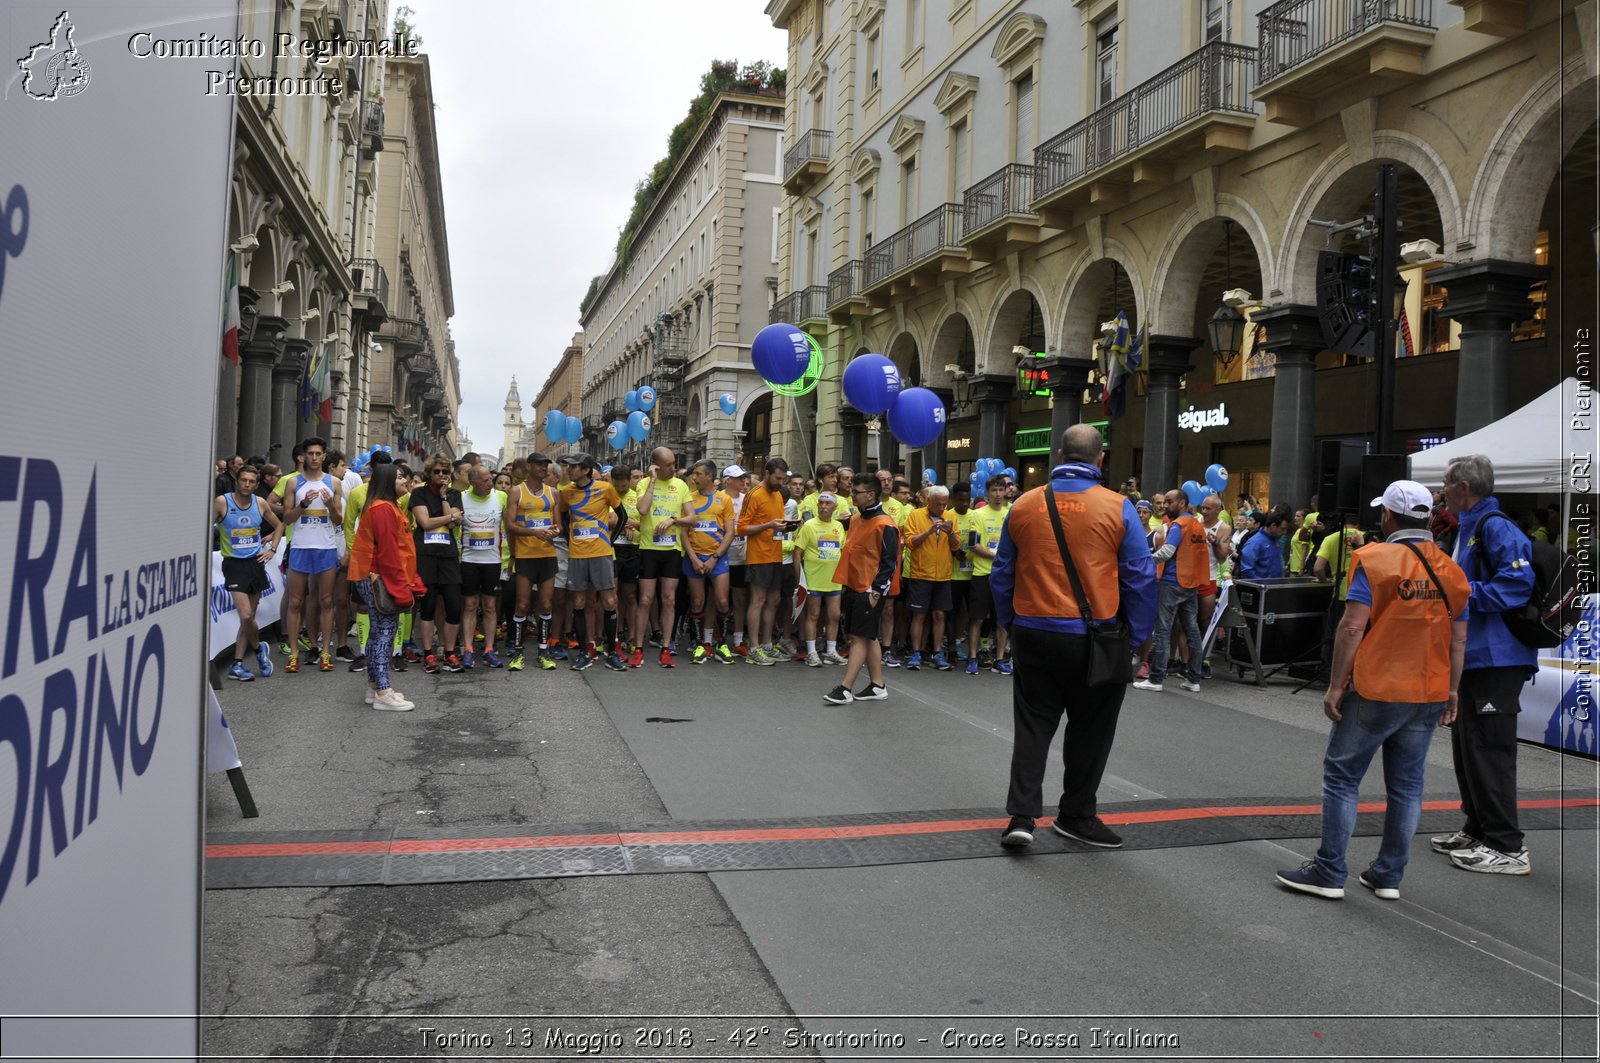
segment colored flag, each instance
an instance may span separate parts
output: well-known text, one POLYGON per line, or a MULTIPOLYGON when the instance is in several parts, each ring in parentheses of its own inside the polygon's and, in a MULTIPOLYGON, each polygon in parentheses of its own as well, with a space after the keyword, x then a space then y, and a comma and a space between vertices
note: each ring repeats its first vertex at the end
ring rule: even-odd
POLYGON ((224 354, 233 365, 237 366, 241 362, 238 348, 240 321, 238 270, 238 255, 230 255, 225 282, 224 305, 224 331, 222 339, 222 349, 224 354))
POLYGON ((1108 419, 1115 420, 1126 413, 1127 384, 1132 373, 1142 365, 1146 331, 1143 327, 1130 339, 1128 322, 1125 312, 1119 311, 1116 318, 1117 328, 1106 347, 1103 373, 1105 380, 1102 391, 1102 409, 1108 419))
POLYGON ((305 388, 305 412, 308 417, 314 414, 319 421, 331 423, 333 413, 331 389, 329 385, 329 351, 331 344, 325 341, 313 348, 307 370, 305 388))
POLYGON ((1404 308, 1402 308, 1399 320, 1399 330, 1402 349, 1399 357, 1410 357, 1416 354, 1408 316, 1404 308))

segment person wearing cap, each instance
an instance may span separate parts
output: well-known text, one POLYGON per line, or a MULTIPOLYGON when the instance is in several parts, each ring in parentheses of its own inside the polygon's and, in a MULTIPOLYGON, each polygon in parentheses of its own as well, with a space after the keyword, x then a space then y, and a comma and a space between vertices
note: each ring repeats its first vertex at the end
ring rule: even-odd
POLYGON ((1347 872, 1346 854, 1357 819, 1360 783, 1381 748, 1387 799, 1383 835, 1376 858, 1358 877, 1359 883, 1385 900, 1396 900, 1421 813, 1426 756, 1437 723, 1450 724, 1456 717, 1469 626, 1468 581, 1460 567, 1437 547, 1428 528, 1432 499, 1426 488, 1412 480, 1393 482, 1371 505, 1380 508, 1384 541, 1363 546, 1354 553, 1349 594, 1337 634, 1329 686, 1323 700, 1323 712, 1333 723, 1323 763, 1322 841, 1315 857, 1296 869, 1277 872, 1276 881, 1290 889, 1330 899, 1342 899, 1347 872))
POLYGON ((554 584, 558 569, 557 542, 561 534, 555 490, 544 481, 550 476, 551 458, 540 451, 527 456, 523 466, 524 481, 514 485, 508 495, 505 511, 505 531, 510 542, 515 579, 515 597, 509 632, 511 645, 508 668, 521 671, 524 665, 524 639, 529 610, 537 598, 538 637, 536 645, 537 662, 542 670, 553 670, 557 665, 550 653, 554 612, 554 584))
POLYGON ((614 553, 611 542, 614 514, 623 504, 611 483, 597 478, 598 463, 589 454, 580 452, 571 457, 571 481, 560 486, 560 515, 570 534, 569 560, 567 581, 578 645, 571 667, 581 671, 593 665, 593 657, 603 656, 607 667, 618 672, 627 668, 618 651, 614 553), (589 592, 597 594, 604 612, 603 648, 590 646, 586 612, 589 592))
MULTIPOLYGON (((746 538, 740 534, 734 534, 728 554, 730 599, 734 614, 734 630, 730 647, 738 657, 745 657, 749 651, 744 631, 736 626, 746 621, 748 602, 746 538)), ((733 506, 736 525, 748 492, 749 483, 748 472, 735 462, 723 470, 723 489, 733 506)))
POLYGON ((803 574, 807 594, 801 624, 801 637, 804 643, 806 664, 811 667, 846 664, 846 659, 838 654, 836 640, 833 636, 837 629, 841 603, 841 588, 835 577, 846 535, 843 525, 837 518, 838 499, 831 491, 819 491, 816 496, 816 514, 805 520, 795 537, 791 554, 798 578, 803 574), (817 648, 819 613, 823 619, 824 649, 820 654, 817 648))

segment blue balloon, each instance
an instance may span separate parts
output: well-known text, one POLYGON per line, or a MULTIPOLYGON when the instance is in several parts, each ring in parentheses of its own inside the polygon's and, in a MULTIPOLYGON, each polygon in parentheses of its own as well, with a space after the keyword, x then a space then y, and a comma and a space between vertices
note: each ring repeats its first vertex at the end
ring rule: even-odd
POLYGON ((611 422, 607 428, 605 437, 608 444, 615 450, 625 449, 629 441, 628 425, 625 421, 617 420, 611 422))
POLYGON ((882 414, 893 406, 902 388, 900 373, 894 362, 882 354, 865 353, 855 357, 846 366, 841 379, 842 388, 847 402, 858 411, 869 416, 882 414))
POLYGON ((1002 469, 1005 476, 1014 480, 1018 477, 1016 471, 1013 467, 1007 466, 1002 469))
POLYGON ((652 421, 648 414, 643 411, 633 411, 627 419, 627 429, 630 439, 636 442, 642 442, 647 438, 652 426, 652 421))
POLYGON ((1181 489, 1187 497, 1191 505, 1198 506, 1203 502, 1209 491, 1195 480, 1188 480, 1181 485, 1181 489))
POLYGON ((392 447, 389 445, 382 445, 382 451, 387 454, 392 452, 392 447))
POLYGON ((758 333, 752 344, 752 361, 759 374, 769 383, 782 385, 796 382, 803 376, 810 363, 811 345, 808 336, 796 326, 784 323, 775 323, 767 326, 758 333))
POLYGON ((547 441, 554 443, 562 441, 566 434, 566 423, 565 416, 560 410, 552 410, 547 412, 543 429, 547 441))
POLYGON ((719 399, 719 406, 723 413, 728 415, 732 415, 736 412, 737 406, 737 400, 735 395, 731 393, 723 393, 719 399))
POLYGON ((971 477, 972 488, 975 493, 985 493, 989 482, 989 477, 986 473, 978 472, 974 472, 971 477))
POLYGON ((888 425, 894 438, 903 445, 913 448, 921 448, 934 442, 944 431, 946 424, 946 412, 942 402, 934 392, 926 388, 914 387, 900 392, 888 414, 888 425))
POLYGON ((583 432, 582 420, 577 417, 570 415, 563 415, 565 420, 565 442, 571 445, 575 445, 581 440, 583 432))
POLYGON ((1229 475, 1227 469, 1221 465, 1215 463, 1207 467, 1205 475, 1206 483, 1212 492, 1221 495, 1229 482, 1229 475))
POLYGON ((657 395, 653 387, 647 385, 637 389, 638 409, 647 413, 652 411, 657 401, 657 395))
POLYGON ((935 485, 939 483, 937 474, 935 470, 931 468, 925 468, 923 472, 923 482, 930 485, 935 485))
POLYGON ((625 394, 624 401, 625 409, 630 412, 640 409, 639 404, 638 391, 635 389, 631 389, 625 394))

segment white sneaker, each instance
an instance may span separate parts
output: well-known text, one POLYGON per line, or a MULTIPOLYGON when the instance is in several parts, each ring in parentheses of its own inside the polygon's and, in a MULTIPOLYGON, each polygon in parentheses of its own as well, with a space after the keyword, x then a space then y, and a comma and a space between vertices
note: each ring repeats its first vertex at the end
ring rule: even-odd
POLYGON ((805 659, 806 665, 810 667, 821 667, 823 663, 822 659, 817 652, 813 650, 808 652, 805 659))
POLYGON ((1469 871, 1524 876, 1531 874, 1531 863, 1526 849, 1513 853, 1502 853, 1483 844, 1478 844, 1470 849, 1451 852, 1449 858, 1456 867, 1469 871))
POLYGON ((1131 685, 1137 689, 1156 692, 1160 692, 1164 689, 1161 683, 1146 679, 1136 681, 1131 685))
POLYGON ((1181 681, 1180 685, 1183 690, 1197 693, 1201 691, 1201 687, 1200 683, 1185 679, 1181 681))
POLYGON ((398 692, 393 689, 374 695, 372 704, 374 709, 385 711, 410 711, 415 707, 414 703, 400 696, 398 692))
POLYGON ((833 651, 828 651, 821 654, 821 659, 824 664, 840 666, 846 665, 848 662, 846 658, 833 651))
POLYGON ((365 703, 370 706, 374 703, 375 695, 375 689, 369 685, 365 690, 365 695, 364 699, 365 703))

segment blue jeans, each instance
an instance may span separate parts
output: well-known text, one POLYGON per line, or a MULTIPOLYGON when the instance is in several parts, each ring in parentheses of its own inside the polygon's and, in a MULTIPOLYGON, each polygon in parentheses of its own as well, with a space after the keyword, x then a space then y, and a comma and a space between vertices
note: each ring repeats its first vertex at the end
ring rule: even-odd
POLYGON ((1315 859, 1320 870, 1333 882, 1343 883, 1347 877, 1346 851, 1357 820, 1359 786, 1375 754, 1382 749, 1387 802, 1381 846, 1370 868, 1372 877, 1380 886, 1397 887, 1403 875, 1421 814, 1425 759, 1436 724, 1447 703, 1386 703, 1369 701, 1350 689, 1341 705, 1342 720, 1333 723, 1324 759, 1322 841, 1315 859))
POLYGON ((1151 682, 1160 683, 1164 679, 1170 651, 1171 631, 1175 618, 1181 621, 1189 649, 1185 677, 1196 684, 1201 678, 1202 638, 1198 623, 1198 588, 1185 588, 1175 583, 1160 582, 1158 598, 1158 615, 1149 662, 1151 682))

